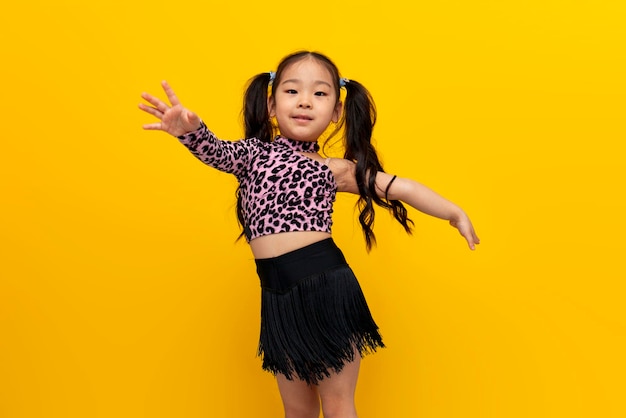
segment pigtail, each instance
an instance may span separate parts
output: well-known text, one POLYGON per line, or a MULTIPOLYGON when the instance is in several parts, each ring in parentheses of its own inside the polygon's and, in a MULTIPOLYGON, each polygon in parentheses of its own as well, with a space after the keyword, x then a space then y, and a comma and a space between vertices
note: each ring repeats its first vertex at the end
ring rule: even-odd
POLYGON ((361 84, 353 79, 343 83, 347 92, 345 100, 344 126, 345 148, 344 158, 356 163, 355 175, 360 197, 357 202, 357 206, 360 210, 359 219, 364 235, 368 251, 376 242, 373 226, 375 218, 374 203, 389 210, 397 221, 402 225, 407 233, 411 233, 412 221, 408 218, 406 209, 400 201, 383 199, 379 197, 376 188, 376 172, 384 171, 374 147, 371 143, 372 132, 376 122, 377 114, 373 99, 367 89, 361 84))
MULTIPOLYGON (((245 131, 245 138, 257 138, 264 142, 270 142, 274 134, 274 130, 269 115, 269 110, 267 104, 268 92, 269 84, 271 80, 270 73, 261 73, 251 79, 244 95, 243 111, 242 109, 245 131)), ((238 223, 242 227, 242 231, 237 239, 241 239, 247 232, 241 200, 240 191, 241 187, 239 183, 235 192, 236 200, 236 212, 238 223)))
POLYGON ((243 116, 245 128, 245 137, 250 138, 255 137, 264 142, 271 142, 274 133, 272 124, 269 115, 269 110, 267 105, 268 93, 268 89, 270 81, 270 73, 261 73, 251 79, 244 95, 243 112, 243 116))

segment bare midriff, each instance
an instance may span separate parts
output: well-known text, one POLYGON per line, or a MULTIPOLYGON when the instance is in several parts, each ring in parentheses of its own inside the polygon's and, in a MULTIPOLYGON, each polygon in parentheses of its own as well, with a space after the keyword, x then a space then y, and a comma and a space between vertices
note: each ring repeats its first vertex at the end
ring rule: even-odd
POLYGON ((258 237, 250 241, 249 245, 255 258, 259 259, 276 257, 325 239, 330 238, 331 234, 327 232, 309 231, 300 231, 298 232, 285 232, 258 237))

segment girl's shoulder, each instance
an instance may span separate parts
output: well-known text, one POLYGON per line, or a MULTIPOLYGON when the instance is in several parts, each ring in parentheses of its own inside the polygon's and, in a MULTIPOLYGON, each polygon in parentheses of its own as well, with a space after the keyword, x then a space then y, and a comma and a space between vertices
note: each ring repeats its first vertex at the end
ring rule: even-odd
POLYGON ((356 169, 356 164, 350 160, 342 158, 330 158, 326 164, 331 170, 336 180, 337 186, 339 191, 344 192, 358 193, 358 188, 355 175, 356 169))

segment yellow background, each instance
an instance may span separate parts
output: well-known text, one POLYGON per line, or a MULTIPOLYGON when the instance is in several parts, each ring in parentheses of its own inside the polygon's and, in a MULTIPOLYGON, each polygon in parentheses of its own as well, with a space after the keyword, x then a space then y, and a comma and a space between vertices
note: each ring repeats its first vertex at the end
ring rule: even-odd
POLYGON ((139 128, 152 118, 136 109, 142 90, 159 94, 159 80, 167 78, 187 106, 198 112, 221 138, 241 137, 240 108, 244 82, 255 73, 272 70, 284 55, 298 49, 320 50, 335 60, 344 76, 361 81, 372 91, 380 111, 375 137, 387 171, 420 180, 468 210, 484 243, 473 254, 446 223, 411 211, 417 232, 410 238, 380 210, 377 220, 378 248, 367 255, 353 212, 354 197, 342 196, 336 206, 335 235, 361 281, 388 348, 364 360, 357 395, 360 417, 626 417, 626 318, 624 304, 624 205, 626 7, 621 0, 437 1, 286 1, 92 2, 60 0, 5 3, 0 18, 1 72, 0 129, 0 417, 279 417, 282 409, 272 376, 263 372, 255 355, 258 331, 259 293, 252 257, 245 243, 233 243, 238 232, 233 212, 235 179, 201 165, 172 137, 139 128))

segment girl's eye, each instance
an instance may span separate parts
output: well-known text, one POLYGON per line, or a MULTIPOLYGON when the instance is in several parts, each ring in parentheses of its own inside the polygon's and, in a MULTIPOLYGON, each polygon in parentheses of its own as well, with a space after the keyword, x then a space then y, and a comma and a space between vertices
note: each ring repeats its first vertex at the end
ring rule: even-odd
POLYGON ((319 91, 314 94, 317 96, 327 96, 327 93, 322 91, 319 91))
POLYGON ((290 94, 297 94, 297 91, 293 89, 289 89, 285 91, 287 92, 285 93, 290 94))

